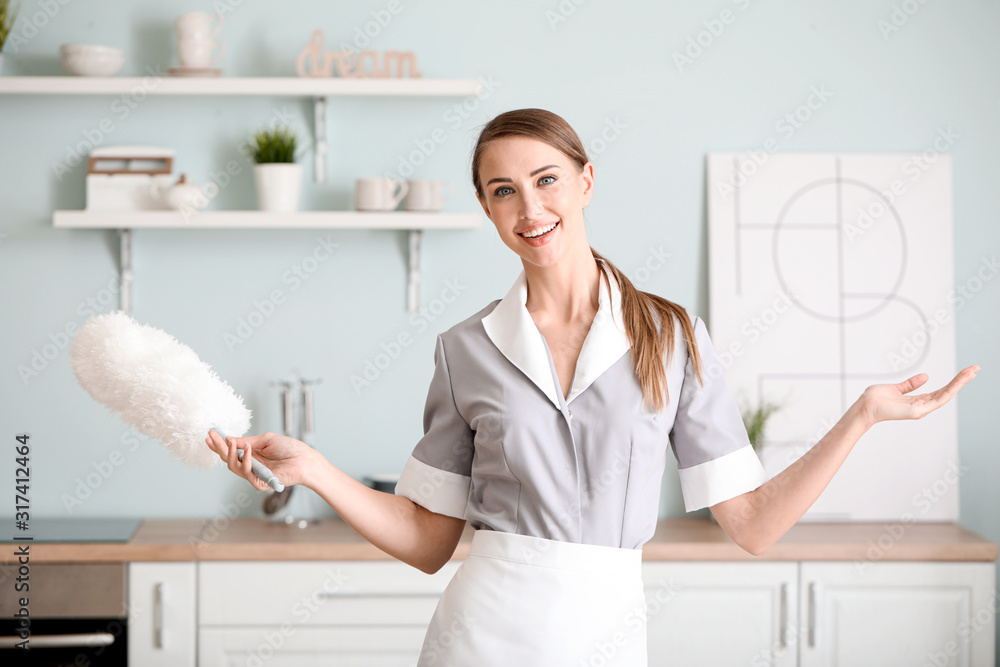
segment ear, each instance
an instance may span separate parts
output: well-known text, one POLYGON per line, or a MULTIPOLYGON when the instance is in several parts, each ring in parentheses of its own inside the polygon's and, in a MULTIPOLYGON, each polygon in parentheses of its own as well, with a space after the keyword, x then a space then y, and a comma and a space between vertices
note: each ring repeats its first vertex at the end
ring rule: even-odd
POLYGON ((477 193, 477 198, 486 216, 492 221, 489 209, 487 205, 483 196, 477 193))
POLYGON ((594 168, 592 162, 588 162, 584 165, 579 177, 581 178, 583 186, 583 204, 584 208, 589 204, 593 194, 595 181, 594 178, 594 168))

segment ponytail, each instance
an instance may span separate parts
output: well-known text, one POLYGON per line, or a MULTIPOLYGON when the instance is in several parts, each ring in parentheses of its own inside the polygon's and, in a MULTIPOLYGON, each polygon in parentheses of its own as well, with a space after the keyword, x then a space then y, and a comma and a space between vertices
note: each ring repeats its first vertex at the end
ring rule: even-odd
MULTIPOLYGON (((663 410, 669 403, 669 392, 667 387, 666 370, 670 363, 674 346, 674 316, 680 321, 699 383, 703 385, 702 366, 692 323, 684 308, 657 295, 638 290, 620 270, 595 250, 591 248, 595 260, 600 260, 614 277, 621 291, 621 308, 625 329, 632 351, 633 369, 641 387, 646 406, 653 410, 663 410)), ((608 281, 607 273, 602 272, 603 280, 608 281)))

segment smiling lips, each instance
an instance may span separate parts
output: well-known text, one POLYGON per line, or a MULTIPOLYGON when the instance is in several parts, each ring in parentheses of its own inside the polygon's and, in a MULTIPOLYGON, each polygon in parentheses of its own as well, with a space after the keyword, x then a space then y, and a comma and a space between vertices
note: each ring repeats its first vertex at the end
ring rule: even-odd
POLYGON ((536 245, 557 227, 559 223, 558 221, 550 224, 533 228, 528 231, 517 233, 533 245, 536 245))

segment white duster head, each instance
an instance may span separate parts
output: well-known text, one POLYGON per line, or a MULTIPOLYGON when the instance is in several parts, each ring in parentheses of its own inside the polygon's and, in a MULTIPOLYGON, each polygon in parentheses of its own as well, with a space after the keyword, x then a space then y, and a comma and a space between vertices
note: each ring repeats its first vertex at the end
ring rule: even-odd
POLYGON ((173 459, 178 459, 189 467, 210 467, 220 462, 220 458, 203 442, 210 428, 217 427, 230 436, 241 436, 249 430, 251 413, 244 405, 242 398, 187 346, 162 330, 140 324, 124 313, 118 311, 96 316, 87 321, 73 339, 70 349, 70 362, 77 381, 94 399, 119 415, 122 420, 148 436, 162 441, 173 459))

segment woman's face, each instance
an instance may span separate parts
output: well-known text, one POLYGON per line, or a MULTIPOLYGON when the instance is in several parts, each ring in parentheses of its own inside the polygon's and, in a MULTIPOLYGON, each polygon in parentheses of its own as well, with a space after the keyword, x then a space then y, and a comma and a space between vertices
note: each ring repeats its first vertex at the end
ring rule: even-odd
POLYGON ((525 261, 540 266, 552 266, 571 249, 588 248, 583 221, 583 209, 589 204, 594 187, 593 166, 589 161, 580 171, 568 156, 546 143, 529 137, 515 136, 494 140, 484 150, 480 165, 480 181, 483 194, 479 198, 484 211, 494 224, 503 242, 525 261))

